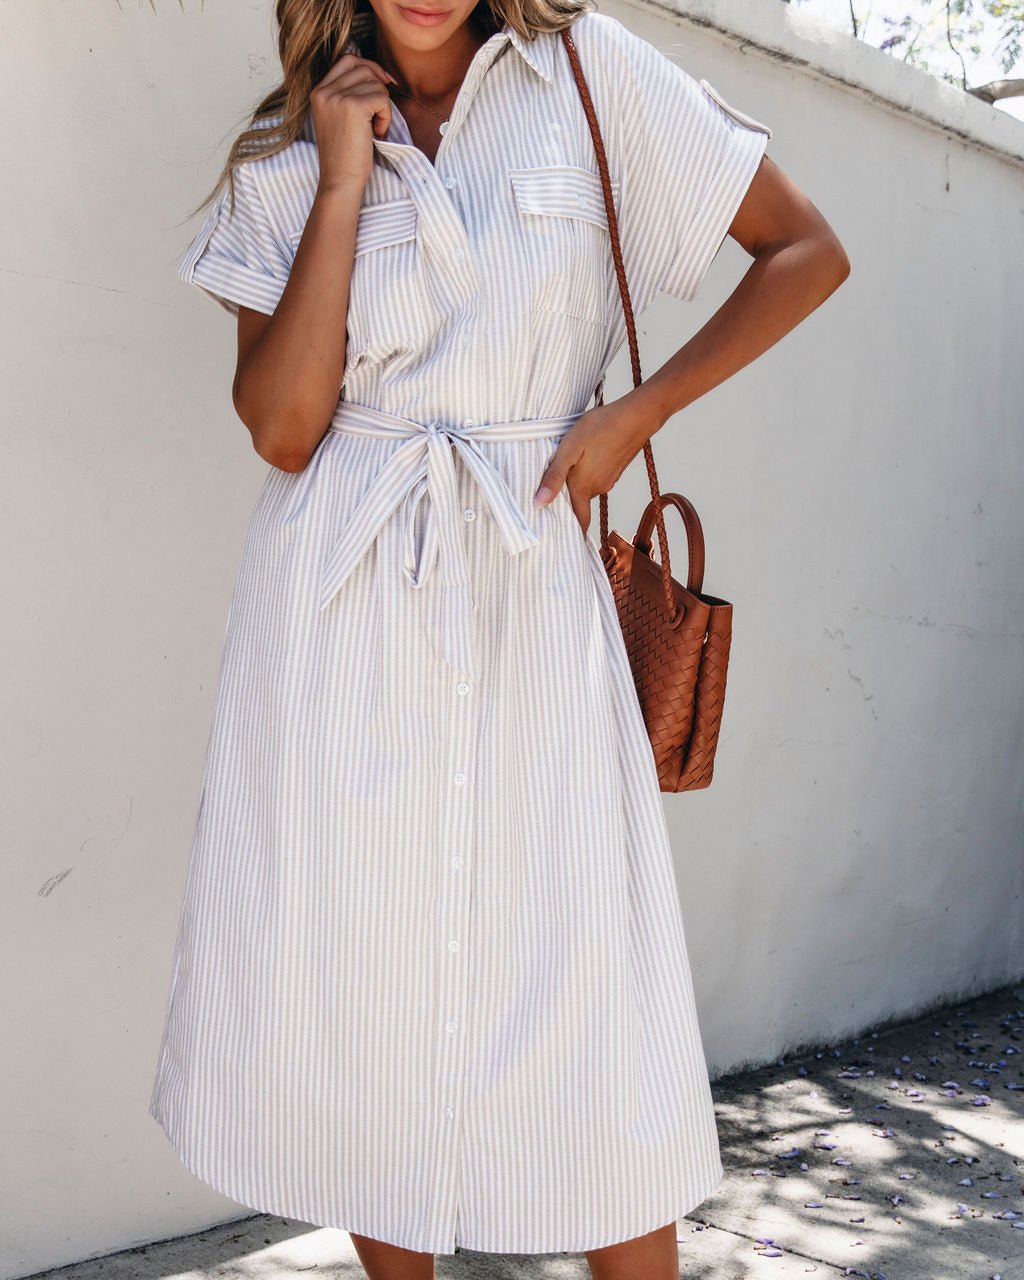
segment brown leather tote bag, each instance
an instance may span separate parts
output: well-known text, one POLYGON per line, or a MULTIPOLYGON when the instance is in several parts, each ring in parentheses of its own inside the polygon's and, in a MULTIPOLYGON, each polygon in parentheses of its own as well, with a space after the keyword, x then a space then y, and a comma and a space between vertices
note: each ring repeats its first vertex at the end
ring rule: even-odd
MULTIPOLYGON (((703 592, 705 548, 701 523, 693 504, 680 493, 660 493, 650 442, 643 447, 651 494, 632 543, 608 527, 607 494, 600 494, 601 557, 609 577, 641 710, 653 750, 661 792, 677 792, 707 787, 711 782, 723 711, 732 631, 732 603, 703 592), (684 521, 689 553, 688 574, 685 587, 672 578, 663 506, 675 507, 684 521), (652 531, 656 524, 661 555, 660 565, 652 556, 652 531)), ((606 156, 598 122, 571 33, 565 28, 560 33, 571 64, 594 141, 603 190, 614 263, 623 304, 635 387, 642 381, 634 319, 624 269, 606 156)), ((595 405, 603 404, 603 376, 595 394, 595 405)))

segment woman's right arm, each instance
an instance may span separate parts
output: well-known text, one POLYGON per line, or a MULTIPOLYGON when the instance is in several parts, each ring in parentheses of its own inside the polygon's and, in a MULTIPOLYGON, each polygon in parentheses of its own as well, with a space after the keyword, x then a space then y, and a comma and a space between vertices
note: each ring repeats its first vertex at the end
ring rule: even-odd
POLYGON ((303 470, 327 428, 337 406, 346 359, 346 324, 358 215, 373 160, 372 134, 385 135, 391 122, 391 102, 385 83, 387 73, 375 61, 348 54, 342 56, 310 94, 320 161, 319 185, 283 292, 272 316, 240 305, 238 312, 238 361, 231 394, 236 412, 249 430, 257 453, 272 466, 289 471, 303 470))

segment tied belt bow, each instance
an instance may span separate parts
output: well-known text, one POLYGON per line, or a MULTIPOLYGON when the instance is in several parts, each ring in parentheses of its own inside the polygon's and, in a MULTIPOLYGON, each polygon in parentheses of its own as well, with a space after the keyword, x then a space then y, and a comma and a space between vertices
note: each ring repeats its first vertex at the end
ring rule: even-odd
POLYGON ((476 440, 509 441, 561 437, 579 415, 499 423, 467 422, 457 426, 433 421, 423 424, 343 400, 329 429, 353 434, 406 438, 386 461, 354 509, 322 566, 319 608, 325 608, 354 569, 386 521, 398 512, 402 521, 403 571, 412 588, 422 588, 439 559, 441 579, 440 610, 437 632, 443 660, 475 680, 479 675, 473 638, 473 602, 458 497, 454 453, 458 453, 473 476, 509 555, 518 553, 540 540, 525 518, 508 485, 476 440), (422 543, 417 554, 415 530, 419 504, 425 503, 422 543))

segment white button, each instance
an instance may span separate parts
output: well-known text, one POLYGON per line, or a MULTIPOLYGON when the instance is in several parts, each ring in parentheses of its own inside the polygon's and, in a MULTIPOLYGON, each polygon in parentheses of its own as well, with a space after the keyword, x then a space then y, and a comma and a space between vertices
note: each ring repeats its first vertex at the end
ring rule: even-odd
POLYGON ((457 1029, 457 1024, 453 1021, 448 1021, 446 1024, 446 1031, 450 1034, 454 1034, 457 1029))
POLYGON ((470 688, 469 684, 465 682, 460 682, 457 686, 457 692, 461 695, 467 694, 469 692, 470 688))
POLYGON ((455 939, 451 939, 448 944, 448 949, 453 952, 457 952, 459 949, 459 941, 455 939))
POLYGON ((461 785, 466 781, 466 775, 462 772, 458 772, 454 774, 453 779, 456 785, 461 785))
POLYGON ((462 262, 465 260, 465 255, 464 251, 458 250, 454 255, 457 261, 462 262))
POLYGON ((445 186, 449 189, 454 188, 457 184, 457 180, 451 177, 447 177, 444 181, 445 186))
POLYGON ((459 868, 463 865, 463 860, 461 856, 455 855, 452 859, 452 864, 454 868, 459 868))
POLYGON ((475 509, 468 507, 463 510, 463 517, 466 522, 472 522, 476 517, 475 509))
POLYGON ((576 194, 576 203, 582 205, 583 203, 583 198, 581 194, 576 194))
POLYGON ((473 427, 475 424, 475 420, 471 418, 466 418, 463 425, 467 427, 473 427))
POLYGON ((444 1106, 444 1114, 448 1119, 452 1118, 454 1114, 453 1109, 449 1106, 444 1106))
POLYGON ((472 331, 470 331, 463 334, 461 340, 463 345, 468 346, 473 342, 474 338, 472 331))

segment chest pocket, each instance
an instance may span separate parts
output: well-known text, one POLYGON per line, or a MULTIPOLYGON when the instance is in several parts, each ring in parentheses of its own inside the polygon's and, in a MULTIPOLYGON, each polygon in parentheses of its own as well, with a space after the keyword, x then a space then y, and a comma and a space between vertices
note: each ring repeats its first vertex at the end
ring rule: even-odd
MULTIPOLYGON (((358 216, 346 328, 348 336, 346 363, 350 369, 355 361, 417 348, 426 319, 423 295, 419 286, 418 211, 413 199, 403 197, 361 206, 358 216)), ((293 249, 297 246, 302 230, 292 234, 293 249)))
MULTIPOLYGON (((607 289, 612 267, 611 244, 600 174, 578 166, 563 164, 509 170, 518 215, 519 231, 532 290, 532 308, 538 311, 551 311, 602 326, 606 321, 607 289)), ((611 179, 613 201, 618 212, 619 180, 611 179)))

